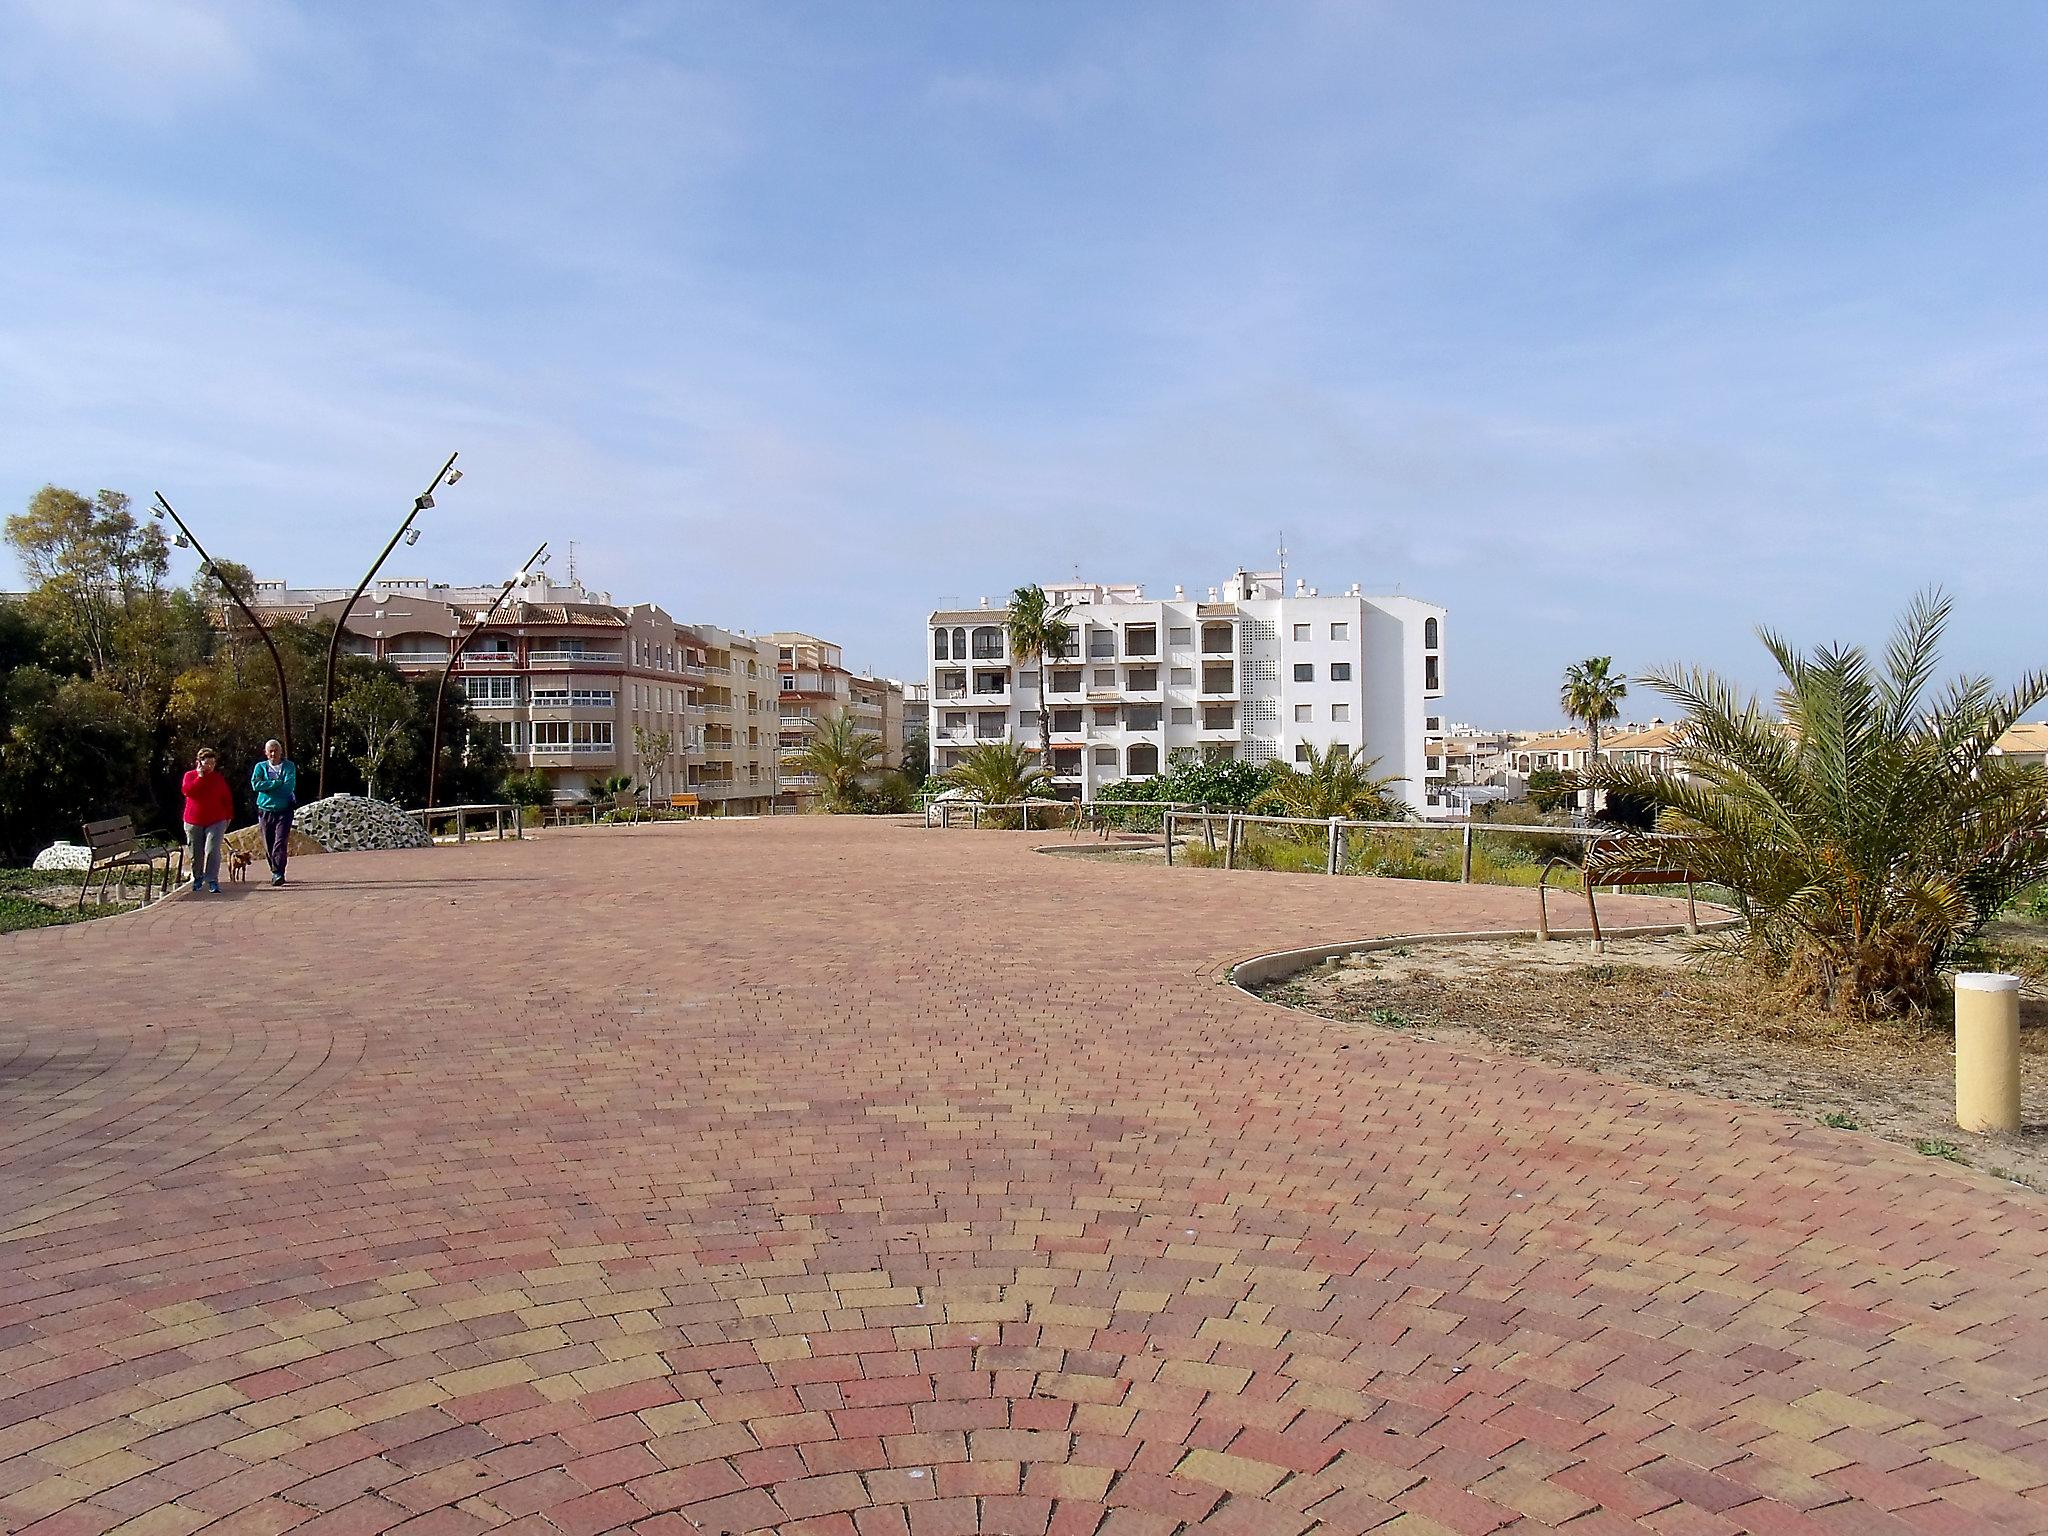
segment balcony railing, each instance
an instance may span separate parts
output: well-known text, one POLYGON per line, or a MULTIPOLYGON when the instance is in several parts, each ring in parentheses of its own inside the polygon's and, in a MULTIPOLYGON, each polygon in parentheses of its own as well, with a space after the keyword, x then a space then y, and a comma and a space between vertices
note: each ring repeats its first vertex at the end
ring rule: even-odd
POLYGON ((544 649, 531 651, 528 658, 531 663, 550 664, 582 664, 615 665, 620 661, 620 653, 613 651, 599 651, 544 649))

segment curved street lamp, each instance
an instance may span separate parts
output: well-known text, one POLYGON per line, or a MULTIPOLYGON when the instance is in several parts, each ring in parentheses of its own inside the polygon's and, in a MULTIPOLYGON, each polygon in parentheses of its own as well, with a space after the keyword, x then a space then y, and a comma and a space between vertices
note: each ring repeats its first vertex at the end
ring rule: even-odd
POLYGON ((280 713, 280 739, 288 759, 292 754, 291 714, 287 680, 280 654, 268 629, 160 491, 155 491, 151 515, 160 521, 167 515, 178 529, 181 543, 189 543, 209 571, 260 635, 272 659, 279 693, 280 713))
POLYGON ((440 739, 446 690, 453 669, 469 646, 483 631, 515 586, 538 564, 545 564, 547 545, 545 540, 506 584, 489 607, 474 623, 453 649, 439 680, 433 710, 433 725, 426 807, 430 812, 436 804, 440 739))
POLYGON ((331 739, 331 722, 338 648, 345 625, 355 606, 397 544, 410 532, 409 544, 416 543, 419 535, 411 527, 420 512, 434 505, 433 492, 445 484, 453 485, 462 473, 454 468, 458 454, 452 454, 424 492, 415 499, 408 514, 350 597, 336 621, 328 649, 323 699, 318 786, 318 798, 325 798, 331 739))

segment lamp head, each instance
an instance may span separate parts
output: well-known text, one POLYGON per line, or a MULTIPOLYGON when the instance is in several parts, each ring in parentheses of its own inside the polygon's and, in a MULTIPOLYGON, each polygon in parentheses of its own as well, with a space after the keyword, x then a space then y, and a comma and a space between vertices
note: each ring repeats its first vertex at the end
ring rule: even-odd
POLYGON ((190 542, 186 535, 181 532, 174 536, 173 543, 174 547, 181 549, 186 549, 191 547, 190 542))
POLYGON ((463 476, 463 471, 458 468, 451 468, 446 475, 445 483, 451 486, 457 483, 463 476))
POLYGON ((419 511, 431 508, 436 504, 431 494, 423 494, 415 500, 415 510, 419 511))
POLYGON ((408 546, 417 545, 421 536, 421 531, 417 528, 407 529, 403 542, 408 546))

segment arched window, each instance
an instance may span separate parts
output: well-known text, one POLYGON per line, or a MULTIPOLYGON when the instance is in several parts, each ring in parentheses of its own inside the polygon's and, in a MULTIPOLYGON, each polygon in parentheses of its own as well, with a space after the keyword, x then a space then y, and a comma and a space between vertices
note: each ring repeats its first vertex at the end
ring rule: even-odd
POLYGON ((934 648, 933 653, 934 659, 943 660, 949 659, 948 632, 945 628, 941 627, 934 630, 933 634, 934 648))
POLYGON ((1424 632, 1424 639, 1425 649, 1433 650, 1439 648, 1439 627, 1437 619, 1433 617, 1425 619, 1424 632))
POLYGON ((952 647, 954 659, 967 659, 967 650, 966 631, 964 627, 955 627, 952 631, 952 647))
POLYGON ((1003 654, 1001 630, 994 626, 980 626, 973 631, 973 658, 979 660, 1000 660, 1003 654))

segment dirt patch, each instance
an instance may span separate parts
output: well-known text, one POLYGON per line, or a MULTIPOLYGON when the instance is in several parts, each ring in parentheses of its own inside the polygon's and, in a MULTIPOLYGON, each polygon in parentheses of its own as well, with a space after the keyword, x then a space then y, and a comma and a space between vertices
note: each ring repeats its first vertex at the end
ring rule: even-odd
POLYGON ((1260 989, 1260 996, 1344 1023, 1493 1048, 1558 1064, 1775 1108, 1845 1129, 1871 1133, 2048 1192, 2048 986, 2031 981, 2022 996, 2023 1133, 2016 1137, 1973 1136, 1953 1125, 1953 1044, 1946 1025, 1849 1025, 1786 1007, 1709 949, 1681 937, 1610 940, 1605 955, 1593 956, 1582 942, 1515 940, 1415 946, 1336 959, 1260 989))

